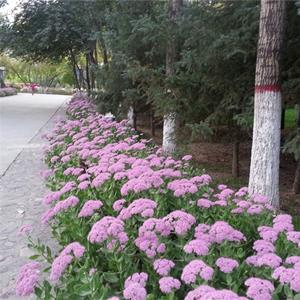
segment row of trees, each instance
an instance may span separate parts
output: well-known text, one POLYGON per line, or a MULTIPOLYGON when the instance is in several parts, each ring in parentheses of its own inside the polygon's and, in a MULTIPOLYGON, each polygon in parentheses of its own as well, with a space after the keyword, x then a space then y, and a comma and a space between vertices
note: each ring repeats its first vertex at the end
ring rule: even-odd
MULTIPOLYGON (((175 153, 178 143, 178 128, 186 133, 185 127, 197 134, 208 136, 217 128, 226 126, 228 134, 223 137, 234 144, 234 157, 237 161, 239 143, 247 133, 251 132, 254 111, 254 122, 253 145, 249 186, 252 193, 260 192, 269 196, 272 203, 278 205, 279 201, 278 188, 281 103, 283 107, 295 105, 300 96, 300 41, 299 36, 300 18, 297 14, 297 2, 280 0, 242 1, 209 0, 189 1, 179 0, 159 1, 117 0, 105 1, 38 0, 23 2, 12 23, 2 21, 0 41, 3 50, 9 51, 10 55, 33 61, 60 61, 67 58, 72 68, 77 87, 82 87, 78 79, 79 61, 85 60, 85 75, 82 83, 98 101, 100 111, 122 115, 129 111, 134 126, 136 112, 147 110, 154 123, 156 117, 163 119, 163 147, 166 153, 175 153)), ((295 134, 285 150, 299 153, 299 135, 295 134)), ((238 175, 238 162, 234 161, 233 173, 238 175)))
POLYGON ((53 63, 35 63, 13 58, 7 55, 2 54, 4 55, 0 55, 0 66, 5 67, 6 71, 6 80, 11 83, 25 85, 29 83, 35 83, 41 86, 46 88, 58 86, 65 87, 67 86, 72 87, 74 83, 74 77, 69 63, 65 60, 55 64, 53 63))

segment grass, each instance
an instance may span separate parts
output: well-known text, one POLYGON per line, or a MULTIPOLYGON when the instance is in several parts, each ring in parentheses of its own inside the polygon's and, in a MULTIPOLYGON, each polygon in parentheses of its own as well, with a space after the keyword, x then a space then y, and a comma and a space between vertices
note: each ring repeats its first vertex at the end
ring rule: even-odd
POLYGON ((296 112, 295 108, 288 108, 287 110, 286 108, 285 115, 285 128, 294 128, 296 123, 296 112))

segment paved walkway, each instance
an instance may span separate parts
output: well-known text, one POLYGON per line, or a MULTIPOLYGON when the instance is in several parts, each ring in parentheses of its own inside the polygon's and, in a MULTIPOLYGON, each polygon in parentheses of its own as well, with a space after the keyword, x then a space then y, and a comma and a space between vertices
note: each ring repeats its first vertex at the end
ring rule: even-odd
MULTIPOLYGON (((26 110, 26 105, 21 104, 21 109, 16 104, 16 115, 7 119, 12 120, 15 118, 16 126, 20 128, 20 122, 22 122, 24 127, 28 124, 24 120, 29 120, 30 115, 35 126, 30 125, 33 130, 29 133, 28 128, 20 129, 24 135, 24 142, 26 136, 27 143, 18 146, 18 153, 14 152, 4 176, 0 177, 0 299, 7 299, 11 300, 20 299, 24 299, 15 296, 15 277, 20 267, 28 261, 28 257, 32 255, 31 251, 27 247, 26 238, 17 236, 17 230, 23 224, 32 224, 34 228, 33 237, 38 237, 51 244, 49 229, 41 225, 40 221, 40 216, 44 209, 41 203, 41 199, 45 193, 46 189, 40 175, 41 170, 46 169, 42 161, 43 153, 42 148, 45 142, 41 137, 43 133, 48 132, 52 128, 56 117, 64 117, 64 108, 60 106, 67 97, 63 96, 62 100, 56 101, 56 104, 45 101, 50 99, 49 95, 34 95, 36 101, 39 97, 40 104, 30 102, 28 103, 31 108, 31 112, 26 110), (26 111, 22 120, 17 120, 21 110, 26 111), (38 121, 32 119, 37 117, 38 121), (38 114, 39 111, 43 118, 38 114)), ((15 100, 20 103, 20 98, 15 100)), ((28 99, 26 94, 24 101, 28 99)), ((13 114, 12 109, 9 114, 13 114)))
POLYGON ((4 173, 16 157, 45 123, 55 112, 62 103, 66 100, 67 96, 61 95, 46 95, 37 94, 33 95, 25 93, 19 93, 18 95, 0 98, 0 177, 4 173))

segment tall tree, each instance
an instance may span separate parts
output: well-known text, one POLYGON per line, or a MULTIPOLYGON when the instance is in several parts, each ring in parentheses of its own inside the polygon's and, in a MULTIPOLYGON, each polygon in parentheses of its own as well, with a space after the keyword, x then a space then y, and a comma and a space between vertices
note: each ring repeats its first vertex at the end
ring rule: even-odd
POLYGON ((249 190, 251 194, 258 193, 266 195, 269 199, 270 203, 277 207, 279 206, 279 170, 280 136, 281 114, 282 101, 280 79, 280 60, 283 38, 285 11, 285 0, 261 0, 260 23, 257 56, 255 82, 254 119, 252 149, 251 160, 249 186, 249 190))
MULTIPOLYGON (((173 153, 176 149, 176 137, 177 117, 175 111, 169 111, 164 115, 163 134, 163 145, 162 145, 164 153, 173 153)), ((175 31, 169 38, 167 45, 166 54, 166 76, 170 77, 174 76, 175 72, 175 64, 178 50, 177 43, 175 35, 175 31)), ((173 28, 174 29, 176 22, 181 10, 182 4, 182 0, 169 0, 169 6, 168 8, 170 21, 173 28)), ((168 88, 168 93, 171 93, 172 98, 172 90, 168 88)))

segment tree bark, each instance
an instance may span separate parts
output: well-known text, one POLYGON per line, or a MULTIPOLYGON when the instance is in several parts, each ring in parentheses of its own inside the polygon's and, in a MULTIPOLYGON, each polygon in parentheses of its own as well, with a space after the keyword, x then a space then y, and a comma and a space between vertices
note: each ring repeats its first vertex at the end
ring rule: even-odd
POLYGON ((298 125, 296 125, 299 131, 300 129, 300 104, 298 104, 295 106, 296 110, 296 115, 297 113, 296 120, 296 124, 298 125))
POLYGON ((150 113, 150 123, 151 133, 152 137, 155 137, 155 123, 154 112, 151 108, 150 113))
POLYGON ((89 56, 90 55, 86 54, 86 79, 87 87, 88 95, 90 95, 91 86, 90 82, 89 67, 89 56))
POLYGON ((286 111, 284 107, 282 107, 281 118, 281 130, 284 130, 285 128, 285 113, 286 111))
POLYGON ((280 61, 284 27, 285 7, 285 0, 261 0, 260 22, 256 69, 255 85, 254 122, 249 184, 249 190, 250 194, 258 193, 267 196, 271 204, 276 207, 279 207, 279 165, 280 143, 281 110, 282 102, 280 80, 280 61))
MULTIPOLYGON (((163 140, 162 147, 163 151, 167 154, 173 154, 176 150, 176 142, 177 120, 177 116, 175 111, 171 111, 164 115, 163 133, 163 140)), ((171 36, 168 41, 166 52, 166 77, 172 77, 175 72, 174 63, 175 63, 178 50, 176 46, 176 41, 175 36, 171 36)), ((169 0, 169 6, 168 8, 169 18, 174 27, 175 23, 176 25, 176 20, 180 13, 182 4, 182 0, 169 0)))
POLYGON ((132 127, 134 127, 134 109, 132 105, 131 105, 128 110, 127 116, 128 122, 128 124, 132 127))
MULTIPOLYGON (((294 181, 293 185, 293 189, 295 194, 300 194, 300 159, 298 159, 297 164, 297 166, 294 181)), ((296 111, 296 122, 297 126, 298 134, 300 134, 300 106, 298 103, 295 107, 296 111)))
POLYGON ((71 48, 70 50, 70 58, 72 66, 74 78, 75 80, 76 87, 80 90, 80 86, 77 74, 76 67, 76 59, 74 54, 71 48))
POLYGON ((297 163, 297 165, 294 181, 293 185, 293 189, 295 194, 300 194, 300 158, 297 163))

